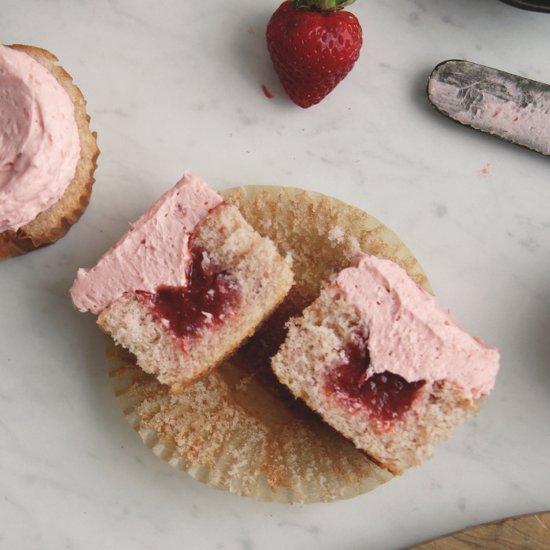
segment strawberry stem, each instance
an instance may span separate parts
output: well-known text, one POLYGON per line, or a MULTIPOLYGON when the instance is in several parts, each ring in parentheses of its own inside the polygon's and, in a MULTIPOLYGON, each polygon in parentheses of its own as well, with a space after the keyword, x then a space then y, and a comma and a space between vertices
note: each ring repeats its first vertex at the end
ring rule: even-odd
POLYGON ((295 9, 301 9, 318 11, 323 12, 332 12, 340 10, 347 6, 352 4, 355 0, 291 0, 292 3, 295 9))

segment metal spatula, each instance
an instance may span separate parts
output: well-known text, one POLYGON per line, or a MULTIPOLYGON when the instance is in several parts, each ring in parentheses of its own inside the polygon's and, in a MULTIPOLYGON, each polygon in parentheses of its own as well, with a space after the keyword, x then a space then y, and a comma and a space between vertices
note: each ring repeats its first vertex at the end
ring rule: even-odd
POLYGON ((433 106, 441 113, 465 125, 497 136, 513 143, 521 145, 545 155, 550 155, 550 86, 542 83, 471 62, 458 60, 448 60, 437 65, 428 80, 428 97, 433 106))

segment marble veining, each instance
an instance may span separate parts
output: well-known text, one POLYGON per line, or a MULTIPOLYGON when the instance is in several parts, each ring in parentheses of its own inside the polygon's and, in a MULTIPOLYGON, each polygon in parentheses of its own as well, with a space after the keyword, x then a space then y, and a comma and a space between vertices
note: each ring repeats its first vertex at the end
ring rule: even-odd
POLYGON ((399 548, 483 521, 550 508, 550 422, 550 213, 549 163, 546 158, 452 123, 433 111, 424 93, 432 67, 444 59, 462 58, 550 84, 550 60, 544 52, 550 30, 550 16, 517 10, 496 0, 452 2, 433 0, 356 2, 351 8, 364 25, 365 45, 355 69, 338 88, 317 107, 303 111, 289 102, 271 67, 264 43, 265 24, 278 2, 185 2, 170 0, 156 4, 124 0, 106 2, 21 0, 4 4, 0 24, 3 43, 31 43, 53 50, 84 92, 102 153, 90 206, 81 221, 56 245, 0 264, 1 307, 0 312, 0 548, 10 550, 198 548, 242 550, 399 548), (156 458, 132 431, 117 406, 106 373, 101 336, 92 317, 74 312, 67 293, 78 267, 89 267, 161 193, 180 178, 188 168, 219 189, 246 183, 277 184, 321 191, 369 211, 397 232, 420 259, 440 300, 452 309, 465 328, 501 349, 502 365, 494 394, 482 406, 478 417, 461 428, 429 461, 365 496, 326 505, 286 506, 256 502, 206 487, 156 458), (266 98, 262 85, 275 97, 266 98))

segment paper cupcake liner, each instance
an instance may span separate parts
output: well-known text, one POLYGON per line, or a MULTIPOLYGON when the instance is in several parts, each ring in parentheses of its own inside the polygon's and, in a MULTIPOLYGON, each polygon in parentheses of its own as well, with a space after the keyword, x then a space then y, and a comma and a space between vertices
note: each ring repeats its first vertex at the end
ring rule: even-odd
POLYGON ((178 396, 171 395, 167 388, 139 369, 131 355, 107 339, 107 354, 110 376, 117 399, 129 423, 158 457, 209 486, 266 501, 289 503, 328 501, 352 497, 371 490, 393 477, 389 473, 374 464, 348 442, 310 413, 300 414, 293 410, 293 406, 273 396, 263 384, 234 364, 226 363, 221 370, 212 373, 178 396), (247 399, 252 403, 248 408, 240 404, 247 399))
POLYGON ((350 498, 369 491, 392 479, 392 475, 373 462, 297 400, 275 379, 268 362, 284 337, 284 322, 316 298, 321 284, 329 274, 343 268, 357 249, 389 258, 401 264, 417 282, 429 290, 427 278, 415 258, 395 234, 374 218, 355 208, 320 194, 276 187, 249 186, 222 192, 227 201, 237 205, 249 223, 262 234, 273 239, 282 253, 293 255, 296 284, 288 297, 274 314, 230 360, 177 396, 170 394, 168 389, 136 366, 134 356, 107 339, 107 354, 110 376, 117 399, 128 421, 158 457, 209 486, 266 501, 286 503, 307 503, 350 498))

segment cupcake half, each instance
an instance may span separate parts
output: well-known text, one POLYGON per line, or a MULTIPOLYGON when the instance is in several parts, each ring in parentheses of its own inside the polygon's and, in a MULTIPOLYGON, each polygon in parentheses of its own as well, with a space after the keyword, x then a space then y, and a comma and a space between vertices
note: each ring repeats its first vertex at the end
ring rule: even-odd
POLYGON ((244 219, 236 207, 228 204, 200 178, 186 175, 176 186, 163 195, 99 261, 96 266, 88 270, 80 269, 71 291, 72 299, 78 309, 99 314, 98 323, 102 330, 136 356, 138 365, 146 372, 153 374, 176 394, 218 365, 255 332, 258 326, 285 297, 293 283, 293 275, 288 261, 282 258, 271 240, 260 236, 244 219))
POLYGON ((411 280, 402 268, 389 260, 359 253, 348 266, 333 277, 322 290, 318 299, 288 324, 288 336, 271 363, 277 376, 297 397, 301 398, 328 423, 353 442, 357 447, 393 473, 398 474, 429 456, 434 445, 449 435, 470 414, 477 411, 478 401, 492 390, 499 367, 499 352, 463 331, 453 317, 428 293, 411 280))
POLYGON ((73 84, 71 76, 57 63, 57 57, 45 50, 31 45, 0 46, 0 152, 0 258, 15 256, 54 242, 63 236, 82 214, 88 204, 94 180, 93 176, 99 152, 96 141, 96 134, 91 132, 84 98, 80 90, 73 84))

